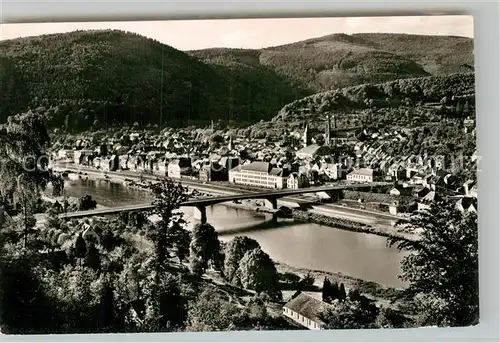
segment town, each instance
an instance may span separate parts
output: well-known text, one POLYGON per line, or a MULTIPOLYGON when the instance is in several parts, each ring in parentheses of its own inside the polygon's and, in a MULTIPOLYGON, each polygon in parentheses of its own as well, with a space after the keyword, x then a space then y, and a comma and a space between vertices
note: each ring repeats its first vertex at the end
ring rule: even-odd
MULTIPOLYGON (((54 165, 106 172, 126 171, 142 175, 166 176, 178 180, 197 180, 208 183, 245 186, 260 189, 296 189, 335 183, 355 183, 385 181, 394 182, 394 187, 389 189, 387 195, 396 196, 396 201, 388 197, 376 204, 371 204, 373 208, 394 214, 426 208, 428 204, 445 196, 456 198, 457 207, 464 211, 477 211, 477 185, 473 179, 462 180, 453 173, 463 167, 474 170, 478 160, 477 150, 470 156, 463 156, 457 161, 450 160, 450 156, 429 156, 417 154, 405 156, 391 156, 384 148, 394 143, 408 141, 411 129, 382 133, 365 129, 361 133, 366 138, 360 141, 355 137, 360 128, 336 130, 335 116, 327 117, 324 133, 314 139, 306 122, 302 132, 287 132, 281 140, 253 139, 222 130, 214 132, 213 125, 207 130, 174 129, 168 128, 159 133, 146 129, 115 133, 111 138, 106 135, 99 141, 94 137, 72 137, 69 142, 54 145, 56 149, 51 157, 54 165), (341 155, 332 154, 333 150, 342 151, 341 155), (411 198, 410 207, 399 203, 408 204, 411 198)), ((466 117, 463 126, 464 133, 475 136, 474 121, 466 117)))
MULTIPOLYGON (((401 33, 329 33, 325 36, 283 41, 267 47, 228 48, 168 45, 178 34, 164 22, 150 24, 161 36, 109 28, 90 30, 81 22, 81 30, 0 40, 0 81, 4 91, 0 114, 0 329, 6 334, 135 333, 273 330, 322 330, 466 326, 479 324, 478 255, 478 179, 480 156, 476 143, 476 101, 472 23, 459 15, 471 37, 410 34, 411 27, 424 25, 421 17, 408 17, 401 33)), ((183 32, 211 46, 218 46, 207 26, 183 32)), ((426 26, 427 32, 447 18, 436 16, 426 26)), ((324 18, 325 28, 340 18, 324 18)), ((249 34, 260 30, 261 24, 247 28, 249 34)), ((299 19, 310 24, 321 18, 299 19)), ((189 25, 206 25, 205 21, 192 21, 189 25)), ((287 28, 285 19, 272 19, 287 28)))

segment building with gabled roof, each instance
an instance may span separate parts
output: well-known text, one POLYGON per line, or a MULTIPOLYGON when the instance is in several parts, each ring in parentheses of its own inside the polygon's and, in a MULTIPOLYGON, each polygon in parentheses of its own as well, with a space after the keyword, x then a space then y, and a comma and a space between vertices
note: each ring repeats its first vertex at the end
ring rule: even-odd
POLYGON ((326 324, 320 317, 322 312, 330 306, 329 304, 318 299, 305 292, 301 292, 295 296, 283 306, 283 315, 302 326, 303 326, 311 330, 320 330, 324 328, 326 324))
POLYGON ((228 176, 229 182, 256 187, 281 189, 286 188, 287 178, 290 172, 286 169, 278 168, 267 162, 255 161, 251 163, 237 166, 229 171, 228 176))

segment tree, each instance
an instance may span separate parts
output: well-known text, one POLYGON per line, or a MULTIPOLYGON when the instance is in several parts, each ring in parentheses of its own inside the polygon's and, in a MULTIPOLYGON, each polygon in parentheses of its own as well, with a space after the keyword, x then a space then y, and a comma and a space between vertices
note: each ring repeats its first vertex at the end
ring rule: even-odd
POLYGON ((69 114, 65 116, 64 124, 64 128, 67 132, 69 130, 70 126, 70 116, 69 114))
POLYGON ((204 273, 211 263, 215 269, 222 270, 223 264, 223 257, 221 253, 221 247, 220 242, 218 239, 218 235, 213 226, 207 223, 202 224, 197 224, 192 231, 190 247, 190 268, 193 273, 197 275, 200 275, 204 273))
POLYGON ((320 146, 324 145, 325 143, 325 136, 324 138, 323 134, 319 134, 314 137, 314 139, 316 144, 320 146))
POLYGON ((101 258, 100 253, 95 244, 91 243, 87 245, 87 250, 85 258, 85 265, 92 269, 98 272, 101 268, 101 258))
POLYGON ((188 314, 188 322, 187 331, 194 331, 205 332, 210 331, 230 331, 241 327, 241 311, 236 304, 230 302, 217 293, 211 288, 207 288, 199 295, 196 301, 190 308, 188 314))
POLYGON ((477 324, 479 319, 478 241, 477 215, 473 213, 461 213, 452 201, 442 201, 432 204, 428 210, 416 212, 412 215, 408 226, 421 232, 420 238, 414 241, 408 241, 394 238, 389 239, 388 243, 411 253, 403 259, 401 280, 409 282, 409 290, 415 297, 417 305, 420 310, 419 324, 424 325, 453 326, 467 326, 477 324))
MULTIPOLYGON (((33 262, 36 256, 8 256, 4 251, 0 255, 0 322, 2 333, 7 334, 24 334, 50 332, 54 324, 54 318, 56 311, 55 301, 48 296, 43 289, 43 282, 33 266, 33 262)), ((0 248, 3 250, 3 242, 0 248)))
POLYGON ((173 231, 177 231, 178 227, 183 222, 182 213, 178 211, 181 203, 187 199, 187 193, 185 188, 180 184, 176 184, 168 178, 159 183, 150 186, 155 198, 153 202, 154 207, 152 213, 161 218, 148 234, 149 238, 153 241, 156 261, 156 268, 158 271, 164 268, 164 265, 168 256, 168 250, 172 245, 172 227, 177 226, 173 231))
POLYGON ((116 310, 114 293, 114 289, 112 281, 108 277, 102 282, 100 306, 99 328, 108 328, 112 327, 115 321, 116 310))
POLYGON ((325 322, 325 329, 362 329, 375 328, 374 322, 375 318, 368 313, 366 311, 359 303, 359 302, 348 300, 341 302, 336 299, 331 306, 327 307, 324 311, 319 314, 320 318, 325 322))
POLYGON ((49 179, 49 174, 47 170, 48 159, 44 158, 47 148, 50 144, 50 138, 46 126, 46 115, 37 112, 29 111, 29 112, 16 115, 8 118, 7 124, 0 125, 0 194, 5 200, 13 201, 13 195, 20 192, 24 189, 26 204, 36 202, 39 195, 39 191, 45 189, 49 179), (20 188, 20 179, 22 183, 20 188))
POLYGON ((227 280, 232 283, 237 271, 239 267, 240 262, 246 252, 260 247, 257 241, 246 236, 237 236, 227 243, 225 248, 224 271, 224 275, 227 280))
MULTIPOLYGON (((344 284, 342 282, 339 286, 338 282, 332 283, 326 276, 323 282, 322 294, 322 298, 324 302, 331 303, 336 300, 343 301, 345 300, 347 296, 344 284)), ((354 292, 358 292, 355 289, 354 292)))
POLYGON ((240 265, 236 274, 241 284, 244 288, 253 290, 259 293, 263 293, 267 294, 272 298, 277 300, 281 299, 281 293, 279 289, 279 281, 278 274, 273 261, 269 256, 259 248, 246 252, 241 260, 240 265))
POLYGON ((375 326, 378 328, 402 328, 406 327, 411 323, 408 319, 394 310, 388 307, 382 307, 379 312, 377 317, 375 321, 375 326))
POLYGON ((63 194, 64 186, 64 181, 61 175, 53 175, 51 179, 52 187, 53 187, 52 194, 54 197, 58 197, 62 195, 63 194))
POLYGON ((225 141, 223 137, 219 134, 213 134, 210 138, 210 145, 215 147, 219 147, 225 141))
POLYGON ((85 211, 95 209, 97 205, 97 203, 96 201, 92 199, 91 195, 86 195, 84 196, 79 198, 78 201, 77 207, 79 211, 85 211))
POLYGON ((340 284, 339 293, 339 300, 343 301, 344 300, 345 300, 347 296, 344 284, 342 283, 340 284))
POLYGON ((175 255, 179 260, 179 262, 183 262, 189 254, 189 250, 191 239, 189 232, 180 225, 180 223, 175 223, 170 226, 168 233, 168 246, 173 250, 175 255))
POLYGON ((315 279, 311 274, 309 271, 299 282, 298 287, 301 289, 305 290, 309 289, 314 285, 315 279))
POLYGON ((145 320, 148 331, 154 332, 159 331, 172 331, 184 327, 187 316, 186 302, 181 293, 179 281, 171 275, 164 273, 160 279, 159 285, 153 280, 145 287, 146 299, 146 316, 145 320))
POLYGON ((332 301, 331 296, 331 288, 332 286, 330 281, 326 276, 323 281, 322 292, 322 301, 329 303, 332 301))
POLYGON ((87 252, 87 247, 86 243, 81 234, 79 234, 76 240, 75 245, 74 252, 74 256, 77 258, 83 258, 86 256, 87 252))

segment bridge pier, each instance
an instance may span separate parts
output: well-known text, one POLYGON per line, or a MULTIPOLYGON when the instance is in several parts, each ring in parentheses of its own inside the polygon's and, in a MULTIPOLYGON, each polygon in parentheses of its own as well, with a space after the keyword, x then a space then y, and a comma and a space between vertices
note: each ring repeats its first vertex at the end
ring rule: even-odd
POLYGON ((264 200, 265 206, 266 208, 273 209, 277 209, 277 199, 275 198, 267 198, 264 200))
POLYGON ((203 224, 207 223, 206 208, 205 206, 200 205, 194 207, 193 216, 195 219, 200 220, 202 224, 203 224))

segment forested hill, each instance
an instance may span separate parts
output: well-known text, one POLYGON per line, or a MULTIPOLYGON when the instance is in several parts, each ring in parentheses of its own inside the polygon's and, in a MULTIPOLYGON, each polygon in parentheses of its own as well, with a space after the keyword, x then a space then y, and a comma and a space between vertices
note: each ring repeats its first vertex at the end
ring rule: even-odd
POLYGON ((410 106, 422 103, 439 103, 445 98, 460 97, 474 103, 475 95, 475 73, 458 73, 448 75, 401 79, 377 84, 365 84, 318 93, 292 102, 284 106, 271 121, 288 121, 292 118, 301 120, 310 115, 316 115, 332 111, 398 107, 402 105, 410 106))
POLYGON ((102 126, 125 122, 134 122, 164 125, 180 121, 217 119, 254 122, 263 119, 269 119, 285 104, 307 94, 293 87, 271 70, 261 66, 254 68, 248 66, 236 69, 206 64, 196 58, 176 49, 140 35, 113 30, 101 31, 80 31, 0 41, 0 122, 4 122, 7 116, 26 109, 41 106, 51 109, 54 118, 51 125, 85 129, 93 124, 102 126))
POLYGON ((313 93, 367 83, 378 83, 403 78, 456 73, 473 71, 474 62, 473 51, 473 40, 465 37, 394 34, 335 34, 284 45, 258 50, 228 49, 209 49, 192 51, 188 53, 212 64, 264 66, 272 68, 280 75, 313 93))
POLYGON ((159 125, 186 124, 189 120, 208 123, 211 119, 247 123, 271 119, 287 104, 315 93, 369 82, 373 83, 405 78, 461 72, 470 69, 473 63, 472 40, 467 38, 379 34, 345 35, 337 34, 286 45, 257 50, 229 49, 213 49, 183 52, 140 35, 114 30, 101 31, 80 31, 0 41, 0 122, 4 122, 7 116, 31 108, 43 106, 52 114, 52 126, 76 129, 132 123, 159 125))

